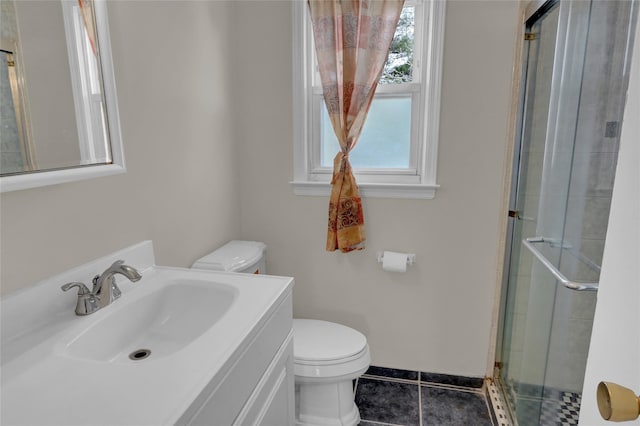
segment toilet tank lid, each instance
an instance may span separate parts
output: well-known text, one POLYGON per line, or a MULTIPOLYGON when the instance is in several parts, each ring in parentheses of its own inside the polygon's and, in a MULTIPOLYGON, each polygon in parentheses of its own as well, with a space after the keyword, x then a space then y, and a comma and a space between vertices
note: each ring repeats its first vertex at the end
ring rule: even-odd
POLYGON ((259 261, 264 255, 266 248, 266 244, 255 241, 249 241, 233 240, 222 246, 211 253, 197 260, 191 267, 231 272, 241 270, 259 261))
POLYGON ((367 339, 362 333, 349 327, 339 324, 320 320, 302 319, 294 319, 293 323, 294 337, 294 357, 296 360, 313 361, 329 361, 343 359, 357 354, 363 351, 367 345, 367 339))

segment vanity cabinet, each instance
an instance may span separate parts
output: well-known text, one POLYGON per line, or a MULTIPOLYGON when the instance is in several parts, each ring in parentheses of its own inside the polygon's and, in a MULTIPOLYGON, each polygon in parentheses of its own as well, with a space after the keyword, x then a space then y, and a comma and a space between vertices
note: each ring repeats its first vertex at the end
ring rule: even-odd
POLYGON ((230 357, 236 360, 226 371, 222 372, 223 378, 219 380, 212 380, 204 389, 177 423, 181 425, 210 426, 239 425, 294 426, 294 378, 293 365, 292 302, 290 293, 288 295, 256 332, 252 338, 238 349, 239 355, 230 357))

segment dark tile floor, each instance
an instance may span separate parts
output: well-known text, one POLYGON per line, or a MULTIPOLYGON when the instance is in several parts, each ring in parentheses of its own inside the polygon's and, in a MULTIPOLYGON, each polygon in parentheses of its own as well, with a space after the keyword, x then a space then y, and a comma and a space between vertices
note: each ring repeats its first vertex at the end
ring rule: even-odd
POLYGON ((355 398, 361 417, 360 426, 378 426, 382 425, 405 426, 425 426, 429 425, 446 426, 491 426, 495 424, 494 416, 484 392, 482 379, 453 376, 384 368, 372 366, 357 382, 355 398))

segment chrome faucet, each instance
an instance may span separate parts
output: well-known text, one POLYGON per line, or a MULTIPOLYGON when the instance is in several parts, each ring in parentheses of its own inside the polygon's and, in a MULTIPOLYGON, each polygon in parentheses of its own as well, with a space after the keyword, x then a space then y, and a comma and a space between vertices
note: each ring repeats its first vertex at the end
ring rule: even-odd
POLYGON ((124 264, 124 260, 119 260, 115 262, 100 275, 96 275, 93 280, 93 288, 91 292, 83 283, 75 282, 66 284, 61 287, 64 292, 74 287, 78 287, 78 299, 75 311, 77 315, 89 315, 110 304, 121 296, 121 292, 115 281, 115 275, 119 274, 123 275, 133 282, 140 280, 143 276, 134 268, 124 264))
POLYGON ((124 264, 124 260, 119 260, 115 262, 100 275, 96 275, 93 280, 93 288, 92 293, 97 297, 99 308, 107 306, 120 297, 121 292, 116 284, 114 275, 119 274, 123 275, 133 282, 139 281, 142 277, 136 269, 130 266, 124 264))

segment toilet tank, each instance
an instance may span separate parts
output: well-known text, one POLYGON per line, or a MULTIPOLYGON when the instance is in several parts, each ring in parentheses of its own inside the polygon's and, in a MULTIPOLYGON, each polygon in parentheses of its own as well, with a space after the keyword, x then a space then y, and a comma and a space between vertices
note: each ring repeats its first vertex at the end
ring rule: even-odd
POLYGON ((231 272, 235 272, 257 274, 266 274, 266 267, 265 256, 266 246, 263 242, 249 241, 233 240, 212 252, 194 262, 192 268, 231 272))

